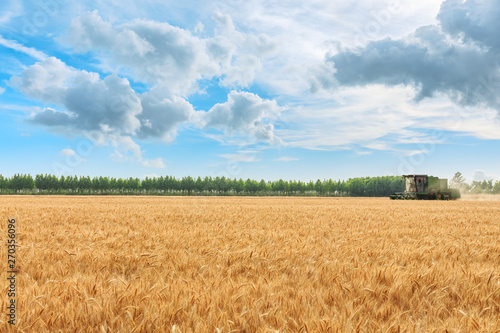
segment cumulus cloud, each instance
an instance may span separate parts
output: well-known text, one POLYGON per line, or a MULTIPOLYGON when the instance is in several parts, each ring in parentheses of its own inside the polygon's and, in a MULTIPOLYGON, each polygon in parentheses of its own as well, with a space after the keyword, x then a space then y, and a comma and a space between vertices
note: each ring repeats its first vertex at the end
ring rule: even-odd
POLYGON ((95 142, 100 145, 110 145, 115 148, 114 154, 112 154, 109 156, 118 161, 136 161, 140 162, 143 161, 143 152, 141 149, 140 145, 135 142, 130 136, 122 136, 114 134, 110 134, 99 132, 93 132, 86 135, 95 142))
POLYGON ((500 7, 497 0, 469 0, 465 1, 457 0, 447 0, 443 2, 438 18, 444 31, 454 37, 462 38, 466 41, 474 42, 492 49, 496 51, 500 50, 500 41, 498 38, 498 31, 500 31, 500 7))
POLYGON ((185 94, 191 92, 196 81, 206 75, 215 74, 217 68, 210 61, 204 49, 203 41, 191 35, 189 31, 172 26, 170 24, 146 20, 135 20, 131 22, 115 26, 102 20, 97 11, 88 12, 73 20, 68 30, 68 39, 77 51, 83 52, 105 50, 110 54, 113 62, 119 66, 126 67, 131 70, 133 76, 139 80, 152 85, 162 82, 169 82, 168 87, 171 93, 185 94))
POLYGON ((253 93, 232 91, 228 96, 228 102, 217 104, 207 112, 200 115, 201 121, 205 128, 214 128, 222 131, 228 135, 244 135, 252 137, 258 141, 263 142, 275 143, 281 140, 274 134, 274 125, 266 122, 276 119, 284 109, 278 105, 276 101, 264 100, 253 93))
MULTIPOLYGON (((228 102, 217 105, 207 112, 195 110, 186 98, 197 90, 198 80, 219 78, 223 85, 243 86, 249 84, 260 67, 262 58, 272 55, 275 44, 266 36, 238 32, 229 16, 215 13, 214 18, 218 25, 215 37, 198 38, 189 31, 166 23, 149 20, 135 20, 120 24, 113 24, 102 19, 96 10, 73 19, 64 38, 77 52, 92 53, 104 63, 113 65, 113 73, 102 78, 99 74, 74 68, 54 57, 38 57, 42 60, 25 69, 20 76, 13 76, 8 84, 31 98, 52 106, 34 114, 30 122, 69 132, 81 132, 92 133, 94 139, 101 144, 110 144, 116 148, 113 157, 119 160, 130 158, 142 162, 142 152, 134 139, 159 139, 169 143, 175 139, 179 124, 191 122, 200 123, 207 128, 217 128, 226 133, 247 135, 259 141, 278 142, 271 122, 281 111, 276 102, 263 100, 256 95, 247 93, 231 93, 228 102), (139 94, 133 90, 126 76, 150 86, 148 91, 139 94)), ((161 161, 143 161, 142 163, 159 166, 161 161)))
POLYGON ((146 160, 142 162, 142 164, 144 167, 157 168, 161 168, 159 169, 165 168, 165 165, 161 157, 156 159, 152 160, 146 160))
POLYGON ((71 149, 62 149, 60 153, 62 154, 60 155, 67 156, 72 156, 76 155, 75 151, 71 149))
POLYGON ((136 20, 116 26, 104 21, 96 11, 88 12, 73 20, 68 30, 66 40, 79 52, 94 52, 103 50, 107 52, 118 69, 126 67, 136 79, 152 85, 163 84, 164 91, 170 94, 188 95, 196 91, 198 80, 222 75, 226 84, 246 86, 253 80, 255 72, 261 68, 261 59, 272 54, 274 43, 264 35, 256 36, 239 32, 235 28, 230 17, 215 13, 214 18, 220 27, 216 36, 204 39, 192 35, 190 31, 173 26, 165 22, 158 22, 150 20, 136 20))
POLYGON ((188 121, 193 117, 194 111, 192 105, 183 98, 175 95, 167 95, 166 97, 162 87, 157 87, 145 93, 141 96, 142 112, 138 117, 141 123, 140 129, 138 133, 138 137, 143 138, 160 138, 166 142, 170 142, 176 137, 176 128, 178 124, 188 121))
POLYGON ((327 56, 325 63, 320 72, 315 75, 312 84, 312 91, 320 89, 334 90, 340 87, 379 84, 390 86, 405 85, 415 87, 417 92, 415 99, 419 101, 441 94, 445 94, 458 104, 479 106, 500 109, 500 66, 498 61, 500 54, 500 43, 497 37, 500 21, 500 6, 493 0, 482 1, 472 0, 448 0, 443 3, 438 18, 440 24, 421 27, 412 34, 403 39, 386 39, 370 42, 364 47, 327 56))
MULTIPOLYGON (((103 144, 110 143, 114 146, 121 147, 131 152, 135 160, 142 160, 140 148, 134 143, 132 138, 158 138, 167 141, 172 141, 176 134, 176 128, 179 124, 189 120, 194 112, 192 106, 184 99, 175 95, 166 95, 162 86, 158 86, 143 94, 138 94, 132 89, 128 80, 113 74, 101 79, 98 74, 76 69, 67 65, 57 58, 51 57, 43 61, 36 63, 23 71, 21 76, 12 77, 9 82, 11 86, 19 90, 27 96, 45 103, 59 105, 66 110, 60 111, 50 108, 46 108, 36 114, 28 121, 49 127, 62 129, 68 132, 94 132, 94 139, 103 144)), ((115 153, 115 157, 121 158, 119 154, 115 153)))
POLYGON ((35 115, 31 121, 48 126, 68 126, 76 129, 90 131, 97 130, 106 133, 113 133, 121 135, 134 135, 141 125, 136 116, 142 112, 141 102, 138 96, 131 88, 127 79, 120 78, 114 74, 108 76, 101 81, 98 74, 74 69, 53 57, 35 64, 24 70, 21 77, 12 77, 9 83, 27 96, 51 104, 57 104, 63 106, 69 111, 68 113, 47 109, 35 115))
POLYGON ((219 24, 219 33, 217 38, 209 40, 209 49, 212 55, 221 62, 223 72, 225 76, 221 84, 229 86, 240 86, 245 87, 254 80, 256 73, 262 69, 262 63, 261 59, 274 55, 277 49, 277 43, 265 34, 256 35, 237 31, 230 16, 215 11, 213 17, 219 24))
POLYGON ((68 66, 57 58, 51 57, 43 61, 38 62, 24 70, 21 76, 15 76, 10 79, 10 85, 18 89, 28 97, 39 100, 48 104, 64 104, 64 95, 68 87, 67 83, 72 80, 77 81, 81 81, 85 80, 93 82, 97 81, 99 78, 98 74, 85 71, 80 71, 68 66))
POLYGON ((66 110, 61 111, 50 108, 46 108, 34 114, 29 120, 30 122, 63 131, 67 134, 83 134, 93 140, 96 144, 113 146, 116 150, 115 155, 120 159, 129 159, 142 162, 142 153, 139 146, 131 139, 141 130, 141 122, 138 116, 143 112, 140 97, 133 91, 127 79, 121 78, 114 74, 108 76, 101 80, 98 74, 72 68, 53 56, 26 68, 20 76, 11 78, 9 84, 18 89, 27 96, 51 104, 59 105, 66 110))

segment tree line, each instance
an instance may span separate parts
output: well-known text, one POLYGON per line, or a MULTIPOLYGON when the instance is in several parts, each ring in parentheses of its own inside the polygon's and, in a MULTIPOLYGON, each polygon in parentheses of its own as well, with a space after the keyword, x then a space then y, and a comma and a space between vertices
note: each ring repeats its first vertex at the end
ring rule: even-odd
POLYGON ((280 179, 276 181, 232 179, 224 177, 199 177, 195 179, 189 176, 178 179, 172 176, 140 179, 136 178, 127 178, 76 176, 57 176, 45 174, 38 174, 34 178, 28 174, 17 174, 9 178, 0 175, 0 194, 47 194, 136 195, 255 195, 263 196, 268 195, 301 196, 355 196, 378 197, 388 196, 394 192, 403 190, 403 185, 399 176, 392 176, 356 178, 346 180, 321 180, 305 182, 301 181, 288 181, 280 179))
POLYGON ((466 194, 500 194, 500 181, 494 182, 492 179, 488 180, 484 180, 480 181, 474 180, 470 183, 466 182, 464 176, 458 171, 450 181, 450 186, 460 189, 461 193, 466 194))
MULTIPOLYGON (((17 174, 9 178, 0 175, 0 194, 33 194, 126 195, 247 195, 322 196, 384 197, 404 190, 404 185, 399 176, 353 178, 346 181, 329 179, 305 182, 292 180, 288 181, 280 179, 276 181, 232 179, 224 177, 199 177, 195 179, 189 176, 178 179, 172 176, 140 179, 131 177, 127 178, 76 176, 57 176, 45 174, 37 174, 34 179, 30 174, 17 174)), ((485 193, 500 194, 500 180, 495 183, 491 180, 465 182, 464 178, 458 171, 450 181, 450 187, 458 187, 463 194, 481 194, 485 193)))

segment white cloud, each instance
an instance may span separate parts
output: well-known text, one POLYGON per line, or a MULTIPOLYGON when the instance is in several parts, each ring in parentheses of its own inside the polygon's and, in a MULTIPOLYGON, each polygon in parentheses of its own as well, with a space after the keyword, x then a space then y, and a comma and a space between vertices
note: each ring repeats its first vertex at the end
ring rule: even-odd
POLYGON ((123 79, 113 74, 100 81, 99 74, 77 70, 68 66, 58 59, 51 57, 41 62, 37 63, 24 70, 21 77, 12 77, 10 83, 13 87, 17 88, 27 96, 38 99, 46 103, 53 103, 66 107, 70 114, 49 110, 38 114, 31 120, 36 123, 48 126, 67 126, 69 130, 74 129, 88 131, 100 131, 106 134, 133 135, 138 131, 141 125, 137 117, 142 111, 141 101, 135 92, 131 88, 127 79, 123 79))
POLYGON ((115 26, 102 20, 97 11, 88 12, 73 20, 68 30, 67 40, 74 46, 76 51, 84 52, 104 50, 108 51, 117 70, 124 66, 130 70, 134 78, 152 85, 160 83, 166 83, 163 88, 171 93, 185 94, 193 91, 197 80, 202 78, 206 74, 214 74, 218 68, 211 68, 210 60, 204 49, 204 42, 187 31, 164 23, 147 20, 138 20, 115 26))
POLYGON ((191 104, 181 97, 174 95, 165 96, 164 91, 158 86, 147 92, 141 95, 142 112, 138 117, 141 123, 140 129, 138 133, 138 137, 143 138, 160 138, 166 142, 172 142, 177 133, 176 129, 179 124, 189 121, 194 117, 194 110, 191 104))
POLYGON ((289 1, 233 1, 229 3, 209 2, 212 9, 227 14, 240 27, 245 27, 256 33, 266 33, 275 43, 275 57, 261 63, 263 69, 256 73, 254 80, 276 94, 287 95, 287 98, 303 100, 305 96, 303 92, 309 88, 307 79, 311 67, 324 61, 325 54, 331 50, 334 41, 340 41, 351 46, 362 46, 371 40, 389 37, 397 38, 409 34, 418 27, 435 23, 441 1, 429 0, 414 2, 405 2, 389 0, 376 1, 364 0, 354 2, 321 0, 307 2, 295 0, 289 1))
POLYGON ((129 136, 125 136, 109 134, 103 134, 99 132, 93 132, 93 139, 100 144, 104 145, 111 144, 115 149, 115 153, 119 159, 124 160, 139 161, 137 162, 143 161, 143 153, 140 146, 129 136), (116 154, 117 151, 121 154, 116 154))
POLYGON ((254 155, 244 154, 224 154, 219 156, 222 157, 228 160, 235 162, 258 162, 262 160, 258 158, 254 155))
MULTIPOLYGON (((436 18, 441 6, 440 1, 426 0, 405 3, 397 9, 392 8, 391 0, 346 2, 320 0, 309 2, 293 0, 285 2, 238 1, 210 2, 176 5, 193 13, 184 29, 159 20, 160 14, 147 12, 157 4, 135 5, 115 13, 116 1, 112 6, 101 2, 95 6, 99 11, 88 12, 73 19, 64 39, 74 51, 83 53, 111 74, 106 76, 75 68, 15 41, 0 38, 0 44, 25 53, 41 61, 26 68, 22 75, 12 78, 9 83, 27 96, 53 107, 34 114, 31 121, 53 128, 57 127, 72 132, 91 132, 97 142, 115 147, 114 158, 153 165, 158 160, 145 160, 137 139, 173 141, 182 127, 192 125, 224 144, 242 146, 260 142, 320 150, 357 149, 387 150, 407 156, 428 151, 411 145, 446 142, 446 138, 427 133, 448 131, 488 139, 500 139, 500 127, 496 105, 498 98, 497 71, 486 71, 497 57, 497 46, 495 12, 481 10, 482 6, 495 6, 495 1, 447 1, 443 7, 450 16, 439 18, 443 24, 440 28, 436 18), (489 74, 495 79, 484 91, 495 90, 484 103, 464 112, 452 112, 453 102, 474 94, 474 85, 466 87, 466 78, 484 76, 488 86, 489 74), (226 101, 198 112, 188 100, 198 90, 200 82, 232 88, 226 101), (338 54, 354 46, 354 66, 338 54), (240 89, 256 86, 270 96, 265 98, 240 89), (130 83, 145 83, 149 90, 141 94, 133 90, 130 83), (452 66, 457 59, 473 59, 464 66, 452 66), (456 95, 446 85, 451 82, 458 87, 456 95), (310 94, 311 79, 319 92, 310 94), (416 57, 412 50, 422 51, 427 57, 416 57), (387 68, 375 64, 392 59, 387 68), (463 33, 463 43, 451 39, 463 33), (425 65, 426 71, 422 71, 411 64, 425 65), (444 49, 455 56, 442 57, 444 49), (485 52, 491 55, 485 62, 481 55, 485 52), (428 97, 414 103, 419 94, 428 97), (476 21, 462 13, 473 13, 476 21), (134 19, 134 17, 153 17, 157 19, 134 19), (483 44, 489 47, 478 48, 476 44, 483 44)), ((257 161, 257 157, 241 152, 221 156, 227 159, 257 161)), ((212 101, 220 96, 209 96, 212 101)))
POLYGON ((37 99, 48 104, 63 104, 65 99, 65 94, 68 86, 74 82, 80 81, 97 82, 100 76, 96 73, 90 73, 83 70, 81 71, 68 66, 61 60, 51 57, 43 61, 38 62, 24 70, 21 76, 14 76, 10 79, 9 84, 31 98, 37 99))
POLYGON ((370 85, 363 87, 342 88, 337 93, 337 98, 341 103, 327 100, 323 97, 310 101, 311 104, 293 107, 283 114, 279 121, 287 124, 287 128, 281 128, 275 132, 286 146, 310 149, 319 149, 336 150, 340 148, 352 148, 354 144, 370 149, 392 151, 401 155, 422 151, 421 146, 437 145, 450 141, 456 133, 462 133, 479 138, 490 139, 500 139, 500 121, 495 110, 478 108, 469 110, 463 110, 453 104, 447 96, 438 93, 434 98, 424 100, 417 103, 413 99, 415 92, 414 88, 405 86, 387 87, 380 85, 370 85), (415 148, 401 149, 400 144, 415 145, 415 148))
MULTIPOLYGON (((345 89, 341 91, 339 96, 343 100, 342 104, 337 103, 321 98, 308 105, 298 106, 290 109, 281 117, 281 121, 287 124, 287 128, 276 130, 277 134, 286 146, 310 149, 319 149, 336 150, 354 144, 360 144, 367 147, 374 145, 376 141, 389 135, 396 135, 398 139, 407 137, 405 130, 418 122, 417 120, 407 114, 406 108, 401 107, 407 104, 408 97, 414 91, 410 88, 398 87, 389 89, 381 86, 369 86, 371 87, 345 89)), ((391 148, 385 142, 383 148, 391 148)))
MULTIPOLYGON (((218 35, 212 38, 201 38, 194 36, 188 31, 163 22, 148 20, 134 20, 119 25, 102 20, 97 11, 85 13, 72 21, 65 39, 79 52, 92 52, 104 62, 110 61, 117 71, 153 86, 149 91, 139 94, 132 89, 128 80, 114 73, 103 78, 99 74, 73 68, 56 58, 50 57, 25 69, 21 76, 12 77, 9 84, 31 98, 37 99, 47 104, 54 104, 64 107, 65 111, 47 109, 33 116, 32 121, 38 124, 67 130, 92 132, 103 141, 113 142, 122 137, 126 140, 156 138, 168 142, 175 140, 178 125, 191 121, 199 125, 208 122, 207 126, 217 128, 230 135, 248 134, 255 141, 278 142, 272 122, 282 110, 275 101, 264 100, 251 93, 230 93, 228 103, 219 104, 208 113, 196 112, 185 97, 197 90, 197 81, 222 76, 225 84, 245 85, 253 80, 253 74, 259 67, 261 58, 272 55, 274 44, 267 36, 237 32, 230 17, 219 14, 213 16, 219 26, 218 35), (240 70, 251 77, 243 78, 233 71, 240 70), (242 66, 240 62, 249 61, 253 62, 242 66), (228 120, 223 119, 225 115, 232 117, 228 120)), ((133 153, 137 161, 140 153, 133 153)), ((120 155, 115 153, 115 158, 121 159, 120 155)), ((134 148, 136 152, 140 152, 140 148, 134 148)))
POLYGON ((372 155, 373 153, 373 151, 360 151, 356 152, 356 155, 359 156, 365 156, 372 155))
POLYGON ((473 176, 473 180, 478 181, 490 180, 494 180, 495 181, 500 179, 500 176, 489 174, 482 170, 475 170, 473 176))
POLYGON ((5 88, 1 87, 0 88, 0 95, 4 93, 5 92, 5 88))
POLYGON ((8 40, 4 39, 0 34, 0 45, 14 50, 20 52, 24 53, 38 60, 45 60, 48 56, 42 52, 30 47, 27 47, 15 41, 11 40, 8 40))
POLYGON ((162 169, 165 168, 165 165, 162 159, 163 158, 157 158, 153 160, 146 160, 142 162, 143 167, 158 168, 162 169))
POLYGON ((76 155, 75 151, 71 149, 62 149, 60 153, 62 154, 60 155, 67 156, 72 156, 76 155))
POLYGON ((194 29, 194 30, 195 33, 199 33, 203 32, 205 27, 204 26, 202 22, 198 21, 194 29))
POLYGON ((273 160, 274 161, 286 162, 297 161, 300 159, 292 157, 284 156, 282 157, 280 157, 273 160))
POLYGON ((405 151, 403 150, 401 151, 402 155, 408 157, 417 155, 422 154, 426 154, 429 152, 426 150, 409 150, 405 151))
POLYGON ((262 63, 261 59, 274 55, 277 50, 277 42, 266 34, 255 35, 238 31, 235 27, 231 16, 217 12, 216 11, 212 17, 219 23, 220 35, 216 40, 219 44, 219 48, 223 45, 232 45, 228 50, 232 51, 227 56, 233 56, 234 60, 231 62, 231 58, 226 58, 223 68, 225 76, 222 82, 224 85, 231 86, 235 85, 245 87, 249 85, 254 79, 256 75, 262 68, 262 63))
POLYGON ((222 131, 229 136, 237 134, 252 138, 256 141, 274 143, 281 141, 274 133, 274 125, 269 122, 279 117, 284 109, 278 105, 276 101, 264 100, 254 94, 246 92, 238 92, 232 91, 228 96, 228 102, 217 104, 205 113, 199 114, 200 121, 205 128, 214 128, 222 131))
POLYGON ((112 74, 101 80, 98 74, 76 69, 67 65, 58 59, 51 57, 26 68, 20 76, 11 77, 9 84, 23 92, 26 96, 40 100, 48 104, 57 104, 65 107, 68 111, 57 111, 51 108, 47 108, 33 115, 29 121, 52 128, 58 128, 69 133, 90 132, 100 144, 110 144, 124 150, 119 154, 114 154, 115 158, 121 159, 123 152, 133 152, 131 158, 137 161, 142 159, 140 148, 132 139, 136 137, 144 138, 155 137, 170 141, 175 137, 177 125, 190 119, 193 112, 192 106, 181 97, 171 96, 170 100, 161 94, 161 87, 157 87, 146 93, 139 95, 131 88, 128 80, 112 74))
POLYGON ((255 155, 259 153, 259 151, 257 150, 252 150, 249 149, 245 150, 240 150, 236 152, 239 154, 253 154, 255 155))
MULTIPOLYGON (((219 23, 220 29, 215 37, 201 38, 192 35, 190 31, 173 26, 167 23, 150 20, 134 20, 117 26, 103 20, 97 11, 88 12, 73 20, 68 30, 68 34, 65 40, 80 52, 97 52, 103 49, 107 53, 96 53, 106 62, 105 54, 109 54, 116 70, 131 74, 135 79, 153 85, 160 85, 167 94, 186 96, 197 90, 197 80, 222 76, 224 83, 230 85, 245 86, 252 82, 256 72, 261 68, 261 59, 270 56, 274 47, 273 42, 264 35, 257 36, 236 31, 230 17, 216 13, 213 18, 219 23)), ((195 30, 199 33, 202 26, 198 24, 195 30)))
POLYGON ((432 98, 438 94, 447 96, 456 105, 479 108, 490 107, 500 112, 500 100, 498 96, 500 75, 500 67, 498 60, 500 53, 500 45, 495 33, 500 27, 500 12, 498 2, 490 0, 482 1, 449 1, 442 2, 436 24, 419 27, 406 36, 395 39, 388 38, 384 39, 379 38, 355 49, 346 49, 326 55, 323 71, 315 74, 311 90, 316 91, 321 88, 328 90, 337 90, 341 87, 359 87, 376 84, 381 84, 389 87, 403 85, 415 87, 415 101, 432 98))

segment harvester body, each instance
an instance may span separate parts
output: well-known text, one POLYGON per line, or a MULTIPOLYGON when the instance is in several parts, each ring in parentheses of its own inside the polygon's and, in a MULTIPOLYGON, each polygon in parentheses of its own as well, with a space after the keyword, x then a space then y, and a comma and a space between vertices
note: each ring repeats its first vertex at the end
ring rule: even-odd
POLYGON ((396 192, 389 197, 394 200, 454 200, 461 197, 460 193, 458 189, 448 188, 448 183, 447 179, 440 179, 436 177, 425 175, 404 175, 402 178, 405 184, 405 188, 404 192, 396 192))

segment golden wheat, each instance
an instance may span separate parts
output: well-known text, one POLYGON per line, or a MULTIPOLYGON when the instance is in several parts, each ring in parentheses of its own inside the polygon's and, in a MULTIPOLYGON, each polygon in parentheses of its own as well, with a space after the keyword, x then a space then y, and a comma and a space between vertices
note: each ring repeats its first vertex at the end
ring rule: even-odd
MULTIPOLYGON (((3 238, 7 238, 7 217, 17 217, 18 235, 17 313, 18 322, 15 328, 7 324, 6 314, 1 314, 0 331, 41 332, 313 332, 365 332, 500 331, 500 202, 496 201, 391 201, 386 199, 330 198, 93 197, 62 197, 2 196, 0 210, 3 238)), ((1 308, 6 312, 8 283, 4 280, 1 308)), ((7 272, 6 246, 0 268, 7 272)))

